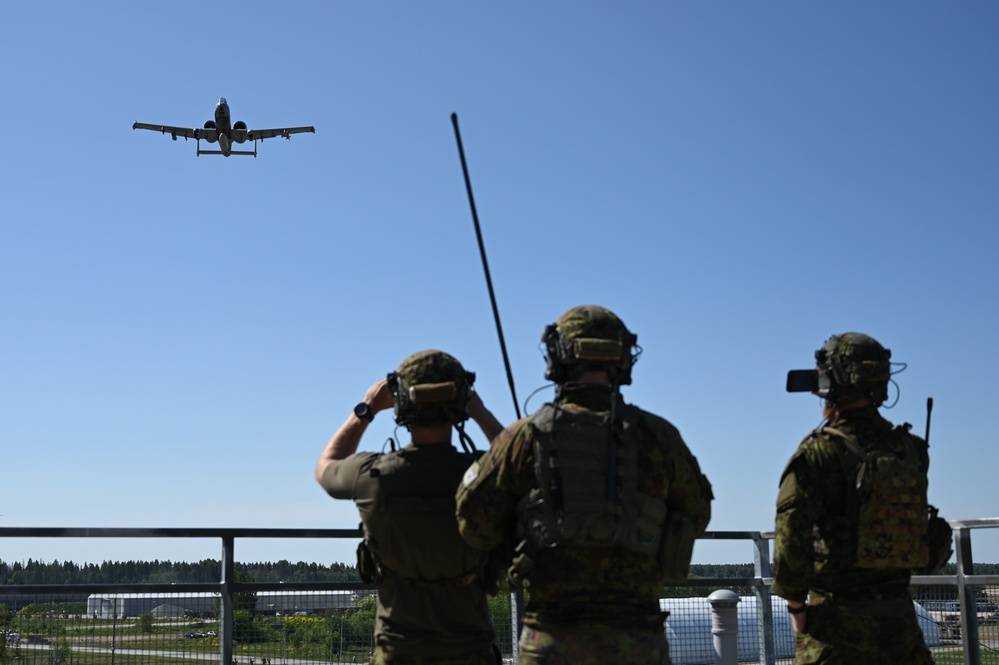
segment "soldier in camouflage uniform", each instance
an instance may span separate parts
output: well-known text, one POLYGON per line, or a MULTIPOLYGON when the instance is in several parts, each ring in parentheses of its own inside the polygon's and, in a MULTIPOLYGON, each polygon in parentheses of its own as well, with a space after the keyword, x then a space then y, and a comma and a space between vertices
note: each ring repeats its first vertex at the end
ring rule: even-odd
POLYGON ((479 455, 459 452, 451 443, 452 427, 458 431, 464 445, 470 442, 463 430, 463 421, 471 416, 490 440, 503 428, 470 387, 475 375, 465 371, 457 360, 444 352, 431 350, 410 355, 387 379, 376 382, 328 443, 316 465, 316 480, 334 498, 355 500, 361 514, 365 540, 358 552, 361 577, 378 585, 374 656, 371 662, 378 665, 496 665, 500 662, 487 605, 483 576, 485 553, 464 543, 458 533, 454 512, 454 495, 465 471, 479 455), (377 412, 394 406, 396 422, 409 428, 413 443, 388 454, 355 452, 366 428, 377 412))
POLYGON ((773 592, 786 599, 796 636, 795 665, 817 664, 830 665, 924 665, 934 663, 917 621, 909 590, 910 568, 861 566, 858 556, 858 519, 852 510, 857 470, 845 461, 844 447, 853 441, 864 449, 874 446, 890 446, 908 440, 924 471, 929 465, 927 445, 923 440, 907 433, 907 426, 895 428, 879 414, 878 407, 885 401, 891 372, 890 351, 868 336, 854 332, 831 337, 816 354, 818 367, 813 392, 825 399, 825 424, 803 440, 782 475, 777 503, 773 592))
POLYGON ((556 381, 556 400, 504 430, 486 454, 467 473, 457 496, 460 532, 468 544, 506 554, 508 586, 524 586, 529 596, 520 643, 519 664, 578 665, 668 664, 670 660, 659 601, 671 565, 686 580, 693 538, 703 532, 710 518, 711 487, 675 427, 664 419, 623 402, 618 386, 630 383, 637 339, 612 312, 601 307, 585 306, 572 308, 545 330, 548 367, 545 377, 556 381), (666 538, 667 524, 681 525, 686 538, 666 538), (677 564, 670 547, 683 547, 687 543, 686 558, 677 564))

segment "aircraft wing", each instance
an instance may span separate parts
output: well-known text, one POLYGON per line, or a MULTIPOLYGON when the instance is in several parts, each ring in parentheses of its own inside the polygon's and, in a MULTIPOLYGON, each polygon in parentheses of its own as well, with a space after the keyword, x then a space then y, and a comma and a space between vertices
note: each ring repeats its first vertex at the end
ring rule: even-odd
POLYGON ((312 125, 305 127, 280 128, 268 129, 242 130, 233 130, 233 139, 242 134, 245 139, 251 141, 277 137, 290 138, 290 134, 305 133, 315 133, 315 129, 312 125))
POLYGON ((178 127, 140 123, 137 122, 133 124, 133 129, 144 129, 154 131, 158 131, 164 134, 169 133, 174 140, 179 136, 194 139, 205 139, 209 141, 217 140, 217 131, 214 129, 203 129, 178 127))

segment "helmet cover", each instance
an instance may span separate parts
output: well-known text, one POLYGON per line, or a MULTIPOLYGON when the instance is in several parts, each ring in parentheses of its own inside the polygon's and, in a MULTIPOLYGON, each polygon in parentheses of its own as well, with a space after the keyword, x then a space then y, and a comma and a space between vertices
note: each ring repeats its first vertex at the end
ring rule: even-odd
POLYGON ((547 328, 542 338, 546 345, 546 360, 548 365, 545 377, 562 384, 567 378, 567 368, 573 366, 589 367, 607 370, 619 384, 626 385, 631 383, 631 368, 637 358, 633 351, 637 342, 637 336, 630 332, 619 318, 608 309, 593 305, 572 307, 547 328))
POLYGON ((819 371, 829 378, 830 387, 826 398, 832 401, 846 401, 868 397, 872 398, 877 406, 887 400, 887 386, 891 376, 891 352, 870 336, 860 333, 851 332, 831 336, 815 354, 819 371))
POLYGON ((453 356, 438 350, 426 350, 412 354, 401 363, 396 371, 388 375, 389 388, 393 396, 395 419, 399 425, 422 424, 456 424, 468 419, 466 406, 470 387, 474 381, 474 373, 467 372, 453 356))

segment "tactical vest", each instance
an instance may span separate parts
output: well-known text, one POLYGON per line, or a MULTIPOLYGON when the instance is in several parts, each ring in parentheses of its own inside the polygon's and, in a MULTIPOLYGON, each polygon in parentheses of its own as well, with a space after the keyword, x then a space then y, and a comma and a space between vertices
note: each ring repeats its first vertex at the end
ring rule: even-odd
POLYGON ((850 484, 848 514, 855 522, 854 567, 871 569, 918 569, 927 566, 930 558, 929 531, 931 514, 927 501, 927 479, 925 467, 905 426, 896 426, 889 435, 863 448, 846 433, 830 427, 821 427, 820 432, 844 443, 840 449, 845 471, 850 484))
POLYGON ((618 422, 611 423, 611 412, 572 412, 545 404, 534 417, 535 436, 534 449, 536 486, 521 502, 518 508, 520 535, 533 551, 558 545, 614 546, 655 557, 659 555, 667 509, 664 499, 637 491, 637 421, 639 410, 633 406, 620 404, 618 422))
POLYGON ((485 554, 465 544, 458 532, 455 516, 455 494, 463 473, 481 455, 457 453, 420 466, 419 473, 405 473, 409 463, 401 453, 381 455, 371 466, 370 475, 378 484, 378 491, 371 507, 364 510, 366 538, 358 547, 358 569, 364 581, 378 583, 390 576, 411 584, 452 585, 466 586, 480 578, 485 554), (436 575, 428 576, 426 570, 438 571, 436 575))

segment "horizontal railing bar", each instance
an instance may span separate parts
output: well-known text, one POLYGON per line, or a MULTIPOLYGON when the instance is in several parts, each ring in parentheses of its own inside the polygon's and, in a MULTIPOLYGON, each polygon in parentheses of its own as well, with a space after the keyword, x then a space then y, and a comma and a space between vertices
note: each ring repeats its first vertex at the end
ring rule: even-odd
POLYGON ((261 592, 278 591, 337 591, 370 590, 375 589, 375 585, 366 582, 356 581, 319 582, 312 581, 305 582, 289 582, 243 583, 232 583, 233 591, 257 591, 261 592))
MULTIPOLYGON (((223 585, 219 583, 186 583, 120 584, 109 583, 105 584, 38 584, 0 585, 0 594, 77 595, 100 593, 164 593, 175 594, 213 592, 219 592, 223 585)), ((374 590, 373 584, 354 581, 321 582, 310 581, 290 582, 269 582, 231 583, 233 592, 314 591, 374 590)), ((693 578, 667 585, 673 587, 729 587, 733 586, 768 587, 772 578, 733 577, 693 578)), ((954 583, 944 581, 937 578, 937 583, 954 583)))
POLYGON ((976 518, 978 519, 958 520, 947 520, 948 524, 953 528, 999 528, 999 518, 976 518))
POLYGON ((768 586, 766 583, 771 578, 735 577, 715 578, 692 578, 679 582, 672 582, 665 585, 668 587, 700 587, 719 586, 727 588, 734 586, 763 587, 768 586))
MULTIPOLYGON (((0 537, 102 537, 125 538, 168 537, 214 538, 223 537, 254 538, 339 538, 363 536, 361 528, 349 529, 256 528, 223 528, 201 527, 194 528, 174 527, 149 528, 111 527, 88 528, 78 527, 0 527, 0 537)), ((698 539, 713 540, 744 540, 759 537, 772 537, 772 532, 741 531, 706 531, 698 539)), ((993 526, 999 526, 998 520, 993 526)))
MULTIPOLYGON (((174 594, 218 592, 223 588, 223 583, 170 583, 124 584, 111 583, 99 584, 32 584, 0 585, 0 596, 14 594, 37 595, 88 595, 98 593, 114 594, 119 593, 153 593, 174 594)), ((234 592, 307 591, 346 591, 374 589, 374 585, 365 582, 351 581, 321 582, 313 581, 300 581, 296 582, 257 582, 231 583, 234 592)))
POLYGON ((963 575, 967 585, 999 585, 999 575, 963 575))
POLYGON ((100 593, 114 594, 135 593, 164 593, 175 594, 213 592, 218 592, 222 587, 221 583, 190 583, 178 584, 159 583, 155 584, 28 584, 0 585, 0 595, 20 594, 31 595, 88 595, 100 593))
POLYGON ((339 538, 358 537, 363 535, 361 528, 349 529, 308 529, 286 528, 172 528, 139 528, 117 527, 104 528, 52 527, 0 527, 0 538, 17 537, 115 538, 221 538, 225 537, 244 538, 339 538))
POLYGON ((760 535, 762 532, 748 531, 706 531, 697 539, 714 540, 750 540, 760 535))
POLYGON ((911 584, 916 585, 957 585, 957 575, 911 575, 910 580, 911 584))

